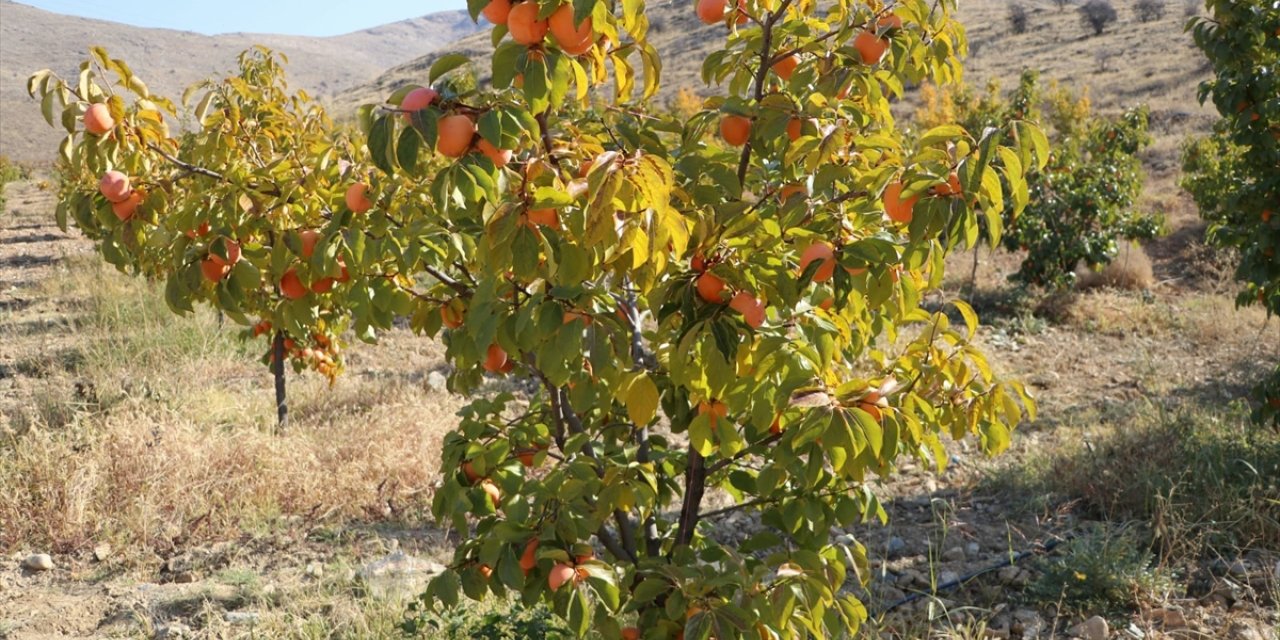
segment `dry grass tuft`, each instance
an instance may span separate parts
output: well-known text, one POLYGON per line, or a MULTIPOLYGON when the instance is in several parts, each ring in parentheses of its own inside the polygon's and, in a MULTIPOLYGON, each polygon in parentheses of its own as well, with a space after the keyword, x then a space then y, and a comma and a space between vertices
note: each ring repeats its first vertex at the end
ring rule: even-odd
POLYGON ((1154 283, 1153 267, 1151 260, 1141 246, 1133 243, 1126 245, 1115 259, 1098 272, 1084 267, 1077 271, 1077 288, 1084 289, 1106 287, 1127 290, 1148 290, 1154 283))

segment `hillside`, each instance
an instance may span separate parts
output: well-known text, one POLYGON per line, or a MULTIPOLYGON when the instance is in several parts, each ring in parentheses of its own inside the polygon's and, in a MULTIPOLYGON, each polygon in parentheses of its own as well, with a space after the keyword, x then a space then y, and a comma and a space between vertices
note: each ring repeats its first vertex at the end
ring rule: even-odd
MULTIPOLYGON (((1183 3, 1169 3, 1163 19, 1142 24, 1127 3, 1118 3, 1119 21, 1095 38, 1082 24, 1073 5, 1061 9, 1048 0, 1025 2, 1030 18, 1027 33, 1013 35, 1007 20, 1008 3, 1001 0, 969 0, 962 2, 959 16, 968 31, 971 51, 965 66, 969 82, 978 87, 995 78, 1007 88, 1015 83, 1021 68, 1039 68, 1045 77, 1079 87, 1089 87, 1095 106, 1108 111, 1139 102, 1149 103, 1153 111, 1153 131, 1159 137, 1168 133, 1179 139, 1189 130, 1206 128, 1211 119, 1195 100, 1196 85, 1207 73, 1201 56, 1193 55, 1191 38, 1182 29, 1186 17, 1183 3)), ((652 24, 652 40, 663 58, 663 89, 658 102, 663 103, 685 86, 708 94, 716 89, 704 87, 698 76, 703 57, 721 41, 720 27, 700 24, 688 1, 657 0, 646 5, 652 24)), ((391 68, 372 81, 339 93, 333 100, 336 114, 346 113, 361 103, 381 100, 395 88, 409 82, 421 82, 437 52, 391 68)), ((488 77, 487 55, 493 50, 487 30, 460 39, 448 49, 465 53, 476 60, 479 74, 488 77)), ((1157 144, 1158 152, 1169 152, 1176 144, 1157 144)))
POLYGON ((388 67, 422 55, 477 29, 464 11, 438 13, 334 37, 318 38, 282 35, 237 33, 207 36, 191 32, 146 28, 57 14, 7 0, 0 0, 0 153, 25 163, 48 160, 60 136, 43 122, 37 107, 25 93, 25 81, 30 72, 49 67, 62 74, 73 73, 91 45, 104 45, 112 55, 126 60, 156 93, 178 98, 185 86, 231 67, 238 53, 253 44, 263 44, 290 56, 289 73, 295 85, 323 97, 371 79, 388 67))

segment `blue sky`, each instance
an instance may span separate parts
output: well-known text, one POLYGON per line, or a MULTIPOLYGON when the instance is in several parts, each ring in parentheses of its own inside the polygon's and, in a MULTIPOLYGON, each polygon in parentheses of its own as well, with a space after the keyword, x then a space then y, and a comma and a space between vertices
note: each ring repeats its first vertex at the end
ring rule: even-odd
POLYGON ((172 28, 211 34, 242 31, 320 36, 336 35, 443 10, 465 9, 467 0, 371 0, 364 2, 340 2, 332 0, 223 0, 219 1, 103 0, 17 0, 23 3, 54 12, 126 23, 139 26, 172 28))

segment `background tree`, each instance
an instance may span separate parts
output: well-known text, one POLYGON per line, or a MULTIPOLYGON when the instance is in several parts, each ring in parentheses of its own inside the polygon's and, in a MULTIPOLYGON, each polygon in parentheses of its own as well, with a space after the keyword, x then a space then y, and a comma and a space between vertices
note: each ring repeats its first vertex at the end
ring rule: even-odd
POLYGON ((1017 34, 1022 34, 1026 32, 1029 24, 1029 15, 1025 7, 1021 4, 1014 3, 1009 5, 1007 13, 1007 18, 1009 22, 1012 33, 1017 34))
POLYGON ((1144 23, 1148 22, 1157 21, 1163 18, 1167 3, 1163 0, 1137 0, 1134 4, 1134 8, 1135 14, 1139 21, 1144 23))
POLYGON ((725 28, 724 45, 706 58, 702 77, 726 91, 683 120, 644 107, 659 87, 661 60, 650 44, 643 3, 496 1, 469 6, 495 23, 492 86, 477 86, 462 56, 445 55, 431 66, 424 86, 406 86, 358 113, 366 144, 348 144, 304 98, 278 93, 273 56, 247 54, 240 75, 214 87, 195 107, 201 131, 181 141, 168 137, 162 113, 175 111, 134 80, 124 64, 96 51, 79 91, 44 74, 31 81, 51 115, 65 103, 68 210, 111 260, 143 275, 173 279, 213 256, 211 272, 246 270, 238 287, 173 285, 176 310, 195 300, 270 317, 293 336, 345 328, 365 340, 400 316, 445 344, 453 389, 475 394, 486 376, 525 376, 537 384, 529 394, 476 394, 443 444, 443 478, 432 512, 461 533, 453 563, 427 587, 421 606, 434 608, 492 594, 547 602, 575 633, 620 637, 842 637, 855 632, 868 613, 844 586, 870 578, 865 549, 851 537, 831 538, 830 528, 886 516, 867 478, 891 473, 901 455, 945 466, 944 437, 975 437, 984 452, 1000 452, 1032 402, 1021 386, 999 380, 972 343, 978 319, 964 302, 950 316, 921 309, 922 294, 941 284, 947 251, 978 242, 980 212, 1018 211, 1026 203, 1024 173, 1048 162, 1048 140, 1034 125, 1014 117, 999 127, 971 131, 950 122, 912 136, 897 127, 889 105, 908 83, 957 81, 965 42, 951 1, 819 5, 793 0, 698 4, 699 19, 725 28), (714 522, 735 511, 751 511, 765 528, 743 543, 717 537, 714 522), (135 95, 131 104, 96 86, 97 64, 135 95), (131 216, 101 215, 130 199, 135 184, 149 187, 131 216), (210 216, 209 241, 200 239, 200 215, 210 216))
POLYGON ((987 215, 982 231, 1011 251, 1027 252, 1014 278, 1026 283, 1060 288, 1073 284, 1078 265, 1097 268, 1114 260, 1122 240, 1134 241, 1154 237, 1161 227, 1160 219, 1133 210, 1143 182, 1139 153, 1149 142, 1146 108, 1131 109, 1117 117, 1093 116, 1086 91, 1077 94, 1053 83, 1045 96, 1035 71, 1024 71, 1018 88, 1002 99, 995 84, 980 94, 964 87, 941 93, 929 92, 916 118, 927 127, 942 115, 949 115, 970 130, 1008 126, 1008 122, 1042 121, 1055 148, 1046 167, 1027 172, 1027 206, 1021 211, 1012 205, 999 216, 987 215))
POLYGON ((1089 0, 1080 6, 1079 10, 1083 24, 1093 31, 1094 35, 1101 35, 1108 26, 1118 20, 1118 15, 1114 7, 1109 0, 1089 0))
MULTIPOLYGON (((1181 185, 1193 195, 1203 219, 1209 223, 1207 239, 1213 245, 1235 249, 1240 258, 1235 277, 1244 284, 1236 303, 1241 306, 1260 304, 1271 314, 1280 313, 1280 169, 1280 85, 1273 72, 1280 61, 1280 6, 1259 0, 1237 2, 1207 1, 1209 16, 1194 18, 1187 23, 1196 43, 1214 67, 1214 77, 1200 85, 1200 101, 1212 101, 1222 117, 1212 137, 1188 142, 1183 155, 1185 176, 1181 185)), ((1258 400, 1255 419, 1280 425, 1280 367, 1255 389, 1258 400)))

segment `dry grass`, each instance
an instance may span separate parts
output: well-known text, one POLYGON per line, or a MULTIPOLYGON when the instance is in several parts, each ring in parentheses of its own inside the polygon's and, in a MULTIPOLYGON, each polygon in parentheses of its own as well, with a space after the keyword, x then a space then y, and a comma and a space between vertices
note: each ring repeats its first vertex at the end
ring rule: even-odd
MULTIPOLYGON (((363 350, 351 375, 332 388, 313 376, 292 379, 293 424, 282 437, 272 434, 273 408, 267 373, 227 327, 221 328, 210 313, 177 320, 164 308, 158 288, 115 273, 90 258, 72 261, 63 277, 48 280, 43 294, 72 310, 64 331, 75 338, 55 350, 34 346, 20 366, 34 373, 34 401, 0 447, 0 522, 0 549, 49 549, 63 554, 106 540, 121 548, 165 548, 180 542, 229 538, 294 515, 318 521, 417 519, 429 503, 442 432, 452 426, 460 399, 427 392, 416 375, 402 373, 434 355, 381 347, 363 350)), ((7 322, 0 336, 20 338, 7 322)))
POLYGON ((1078 272, 1077 287, 1083 289, 1105 287, 1129 290, 1149 289, 1154 283, 1153 266, 1151 260, 1140 245, 1126 244, 1115 259, 1098 271, 1084 268, 1078 272))

